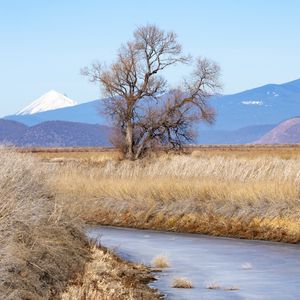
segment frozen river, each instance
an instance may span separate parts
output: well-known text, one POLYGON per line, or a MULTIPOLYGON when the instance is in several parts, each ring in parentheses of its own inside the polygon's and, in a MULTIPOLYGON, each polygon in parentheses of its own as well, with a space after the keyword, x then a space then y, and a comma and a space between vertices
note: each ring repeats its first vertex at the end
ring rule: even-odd
POLYGON ((89 228, 87 233, 89 237, 98 239, 102 245, 114 250, 119 255, 127 260, 150 265, 153 258, 159 254, 167 255, 172 266, 154 275, 158 279, 150 285, 156 288, 169 299, 194 299, 215 300, 222 299, 267 300, 272 299, 281 300, 300 299, 300 246, 288 244, 258 241, 253 241, 224 238, 218 238, 195 234, 180 234, 174 233, 111 227, 94 226, 89 228), (190 289, 175 289, 171 287, 173 277, 185 277, 192 281, 194 288, 190 289), (219 285, 219 289, 213 290, 206 288, 212 283, 219 285), (239 290, 231 291, 225 290, 232 286, 239 287, 239 290))

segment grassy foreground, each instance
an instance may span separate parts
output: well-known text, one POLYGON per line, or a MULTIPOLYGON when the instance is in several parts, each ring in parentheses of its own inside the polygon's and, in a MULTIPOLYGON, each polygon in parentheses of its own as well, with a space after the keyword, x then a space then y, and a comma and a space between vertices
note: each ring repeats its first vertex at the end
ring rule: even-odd
POLYGON ((40 160, 31 155, 0 149, 0 238, 1 242, 0 257, 0 299, 20 300, 61 299, 65 300, 128 299, 159 299, 158 295, 145 284, 153 278, 145 267, 126 263, 105 249, 93 246, 86 241, 82 221, 102 224, 187 232, 195 232, 216 235, 272 240, 296 243, 300 242, 300 147, 223 149, 213 148, 209 152, 208 148, 196 149, 185 155, 161 154, 135 162, 122 160, 119 154, 113 151, 101 152, 37 152, 40 160))
POLYGON ((67 206, 62 206, 56 198, 48 182, 55 170, 52 165, 41 164, 36 158, 0 148, 0 239, 1 243, 0 254, 0 299, 17 300, 72 299, 76 300, 117 299, 158 299, 158 295, 145 284, 153 278, 145 267, 125 263, 111 253, 102 248, 94 246, 87 242, 79 219, 71 217, 67 206))
POLYGON ((216 152, 197 150, 188 155, 159 155, 136 162, 124 161, 99 154, 92 158, 84 154, 68 162, 71 156, 57 153, 55 159, 52 155, 51 161, 56 163, 59 156, 61 164, 54 164, 55 174, 51 183, 51 189, 57 191, 57 195, 73 214, 88 222, 111 225, 189 232, 254 239, 260 239, 298 243, 300 239, 300 156, 299 147, 288 147, 284 148, 254 147, 229 151, 226 149, 216 152))

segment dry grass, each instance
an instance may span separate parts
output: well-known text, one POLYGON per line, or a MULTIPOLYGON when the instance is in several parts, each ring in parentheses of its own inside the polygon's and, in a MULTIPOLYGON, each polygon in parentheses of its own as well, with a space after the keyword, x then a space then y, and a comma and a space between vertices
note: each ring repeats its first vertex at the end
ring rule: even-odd
MULTIPOLYGON (((276 240, 296 243, 300 241, 300 156, 298 147, 261 149, 255 147, 251 150, 239 149, 232 151, 216 148, 211 151, 200 149, 190 155, 157 155, 137 162, 123 161, 113 151, 101 153, 89 151, 89 154, 73 152, 73 157, 67 152, 57 151, 48 156, 47 151, 43 152, 42 163, 28 155, 0 149, 0 270, 1 274, 0 289, 0 299, 42 299, 59 298, 70 278, 76 273, 80 273, 64 295, 65 299, 84 299, 82 295, 90 295, 90 300, 99 298, 113 299, 112 290, 118 291, 119 295, 125 294, 124 299, 141 299, 140 293, 148 293, 142 283, 146 271, 136 267, 125 267, 119 259, 103 250, 94 250, 91 257, 79 220, 104 224, 187 232, 194 232, 237 237, 276 240), (85 263, 89 258, 89 262, 82 273, 85 263), (48 163, 53 159, 61 163, 48 163), (273 154, 268 156, 267 151, 273 154)), ((150 291, 144 299, 155 299, 154 291, 150 291)), ((211 284, 211 288, 218 287, 211 284)))
POLYGON ((217 290, 221 289, 221 286, 216 282, 206 282, 205 285, 206 288, 209 289, 213 290, 217 290))
POLYGON ((100 163, 104 162, 108 160, 120 160, 124 157, 120 152, 115 149, 109 148, 82 148, 24 148, 18 149, 19 152, 24 153, 30 153, 45 161, 59 162, 68 161, 80 161, 85 162, 100 163))
POLYGON ((227 291, 235 291, 240 290, 240 287, 238 286, 227 286, 229 287, 224 287, 224 290, 227 291))
POLYGON ((92 261, 86 264, 84 274, 75 279, 73 283, 69 285, 68 289, 63 293, 61 299, 64 300, 96 300, 100 299, 107 300, 124 299, 128 300, 139 299, 143 299, 147 300, 154 299, 161 299, 161 297, 146 285, 153 279, 148 270, 141 265, 131 264, 123 262, 114 255, 105 249, 101 249, 95 246, 92 250, 92 261))
POLYGON ((122 159, 122 155, 118 152, 94 152, 90 151, 90 152, 83 153, 79 152, 72 152, 46 153, 48 152, 42 153, 38 153, 37 156, 42 158, 42 159, 46 161, 59 162, 65 162, 66 160, 73 161, 79 161, 89 163, 102 163, 109 160, 120 160, 122 159))
POLYGON ((196 157, 206 156, 210 155, 211 156, 234 157, 245 158, 251 159, 264 156, 269 157, 277 157, 283 159, 291 159, 300 157, 300 144, 290 145, 264 145, 254 144, 252 145, 222 145, 218 146, 212 145, 210 146, 206 145, 198 147, 193 147, 188 149, 191 154, 196 157))
POLYGON ((69 278, 76 272, 81 271, 87 257, 86 242, 81 228, 74 223, 57 204, 43 183, 45 176, 49 171, 40 168, 38 160, 0 148, 0 239, 1 243, 0 256, 0 272, 1 276, 0 287, 0 298, 13 300, 36 299, 49 299, 58 295, 64 288, 69 278))
POLYGON ((152 261, 152 265, 156 268, 168 268, 170 267, 170 263, 167 256, 163 255, 158 255, 160 256, 156 256, 152 261))
POLYGON ((51 189, 56 190, 64 205, 86 221, 96 223, 111 225, 168 230, 186 232, 192 232, 255 239, 262 239, 291 242, 300 242, 300 155, 296 157, 296 153, 300 149, 296 147, 291 150, 296 158, 287 159, 278 157, 270 157, 258 154, 252 157, 244 157, 231 155, 215 156, 204 153, 200 156, 196 155, 164 155, 136 162, 113 160, 108 160, 98 164, 79 162, 72 162, 57 166, 51 185, 51 189))
POLYGON ((86 240, 80 219, 70 218, 71 207, 63 206, 58 203, 47 183, 50 177, 57 170, 50 164, 42 164, 36 159, 26 155, 0 148, 0 239, 1 243, 0 254, 0 299, 11 300, 27 300, 64 299, 78 299, 83 300, 106 299, 158 299, 157 294, 144 284, 152 279, 148 270, 141 266, 126 264, 106 250, 94 247, 91 252, 89 244, 86 240), (70 281, 77 273, 76 280, 71 283, 66 292, 64 292, 70 281))
MULTIPOLYGON (((213 145, 191 146, 184 149, 183 153, 190 154, 195 157, 219 156, 226 157, 232 157, 249 158, 251 159, 263 156, 272 157, 276 157, 284 159, 300 158, 300 144, 290 145, 264 145, 254 144, 252 145, 213 145)), ((77 148, 27 148, 19 149, 20 152, 33 153, 43 159, 48 159, 60 157, 65 157, 93 162, 102 161, 109 159, 117 159, 119 160, 123 158, 121 154, 118 150, 111 148, 101 148, 97 147, 91 148, 77 148)), ((151 156, 157 156, 164 155, 164 151, 157 151, 153 154, 152 152, 151 156)))
POLYGON ((175 288, 184 288, 188 289, 193 288, 193 285, 191 281, 185 278, 181 277, 177 277, 173 279, 172 283, 172 287, 175 288))
POLYGON ((212 290, 218 290, 223 289, 225 291, 235 291, 240 290, 240 287, 236 285, 226 286, 222 288, 222 286, 218 283, 214 281, 207 281, 209 282, 205 282, 205 288, 212 290))

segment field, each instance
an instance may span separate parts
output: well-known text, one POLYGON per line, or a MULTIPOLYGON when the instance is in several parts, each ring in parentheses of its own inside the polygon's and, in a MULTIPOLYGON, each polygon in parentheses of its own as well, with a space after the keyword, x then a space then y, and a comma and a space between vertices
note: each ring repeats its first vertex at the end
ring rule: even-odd
POLYGON ((112 149, 11 149, 1 148, 0 164, 0 237, 2 245, 0 253, 0 268, 1 272, 0 299, 86 299, 93 300, 101 298, 112 299, 117 295, 121 299, 159 299, 158 295, 145 284, 153 278, 146 267, 123 262, 111 252, 87 242, 84 233, 84 223, 89 223, 207 234, 252 239, 261 239, 296 243, 300 241, 300 146, 275 146, 188 147, 181 153, 165 153, 161 150, 139 161, 126 161, 120 153, 112 149))
POLYGON ((123 160, 117 151, 100 149, 60 150, 35 149, 35 153, 44 163, 52 165, 55 174, 49 182, 51 190, 56 191, 56 196, 72 215, 91 223, 197 233, 253 239, 262 239, 298 243, 300 239, 300 147, 295 145, 269 146, 253 146, 205 147, 189 147, 181 154, 170 153, 166 154, 159 151, 151 156, 135 162, 123 160))
POLYGON ((60 203, 49 183, 54 170, 52 165, 42 163, 31 155, 18 153, 0 147, 0 239, 1 243, 0 256, 0 299, 12 300, 77 299, 95 300, 100 299, 141 299, 159 299, 155 292, 145 284, 153 278, 146 267, 123 262, 112 253, 87 241, 84 232, 84 225, 81 220, 71 215, 68 207, 60 203))
MULTIPOLYGON (((230 156, 252 158, 261 157, 259 156, 277 157, 285 159, 296 158, 300 157, 300 144, 290 145, 258 145, 253 144, 251 145, 214 145, 192 146, 186 147, 183 149, 183 153, 188 154, 194 153, 205 154, 213 156, 230 156)), ((32 153, 43 159, 48 160, 52 158, 75 159, 94 162, 110 159, 118 160, 122 159, 122 155, 114 148, 82 148, 19 148, 18 151, 22 153, 32 153)), ((156 151, 160 154, 163 154, 163 151, 156 151)))

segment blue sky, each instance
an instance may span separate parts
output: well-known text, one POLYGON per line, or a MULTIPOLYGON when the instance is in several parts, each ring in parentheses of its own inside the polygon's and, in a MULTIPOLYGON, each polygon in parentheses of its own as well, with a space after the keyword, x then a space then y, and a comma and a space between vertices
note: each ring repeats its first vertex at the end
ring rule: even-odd
MULTIPOLYGON (((112 0, 107 1, 93 0, 0 0, 0 116, 15 112, 49 90, 54 89, 67 95, 78 102, 84 102, 99 98, 99 89, 80 75, 80 68, 96 59, 111 62, 120 44, 130 38, 136 26, 149 23, 154 23, 166 30, 176 31, 187 53, 206 56, 218 62, 222 69, 222 81, 224 85, 224 93, 232 93, 269 83, 281 83, 300 78, 300 17, 300 1, 294 0, 181 0, 122 1, 112 0)), ((168 80, 175 84, 187 70, 183 68, 169 73, 168 80)))

